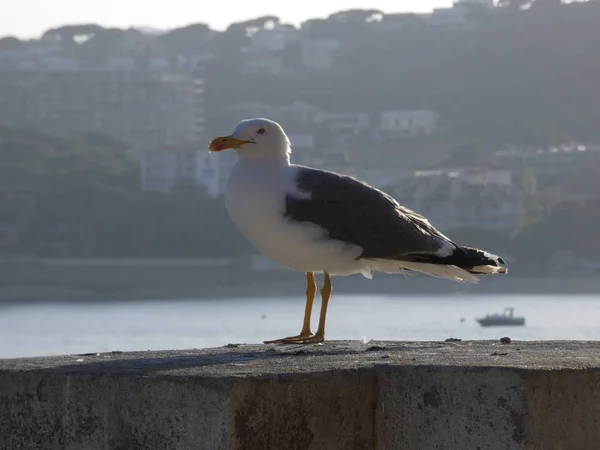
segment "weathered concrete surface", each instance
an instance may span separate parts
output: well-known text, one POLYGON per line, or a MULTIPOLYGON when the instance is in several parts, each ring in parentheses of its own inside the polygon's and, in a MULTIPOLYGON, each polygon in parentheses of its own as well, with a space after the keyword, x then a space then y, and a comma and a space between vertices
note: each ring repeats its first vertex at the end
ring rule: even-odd
POLYGON ((364 344, 349 342, 331 342, 315 346, 278 346, 246 345, 203 350, 77 355, 45 358, 0 360, 0 450, 52 449, 86 450, 91 449, 135 450, 140 449, 342 450, 357 449, 415 450, 442 449, 454 450, 489 449, 598 449, 600 444, 600 343, 580 342, 515 342, 508 344, 489 342, 371 342, 364 344))

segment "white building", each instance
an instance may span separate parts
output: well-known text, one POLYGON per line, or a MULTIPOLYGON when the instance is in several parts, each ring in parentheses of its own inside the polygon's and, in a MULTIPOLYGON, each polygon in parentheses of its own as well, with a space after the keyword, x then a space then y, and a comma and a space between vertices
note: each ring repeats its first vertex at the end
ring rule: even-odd
POLYGON ((178 73, 173 73, 159 60, 148 60, 149 65, 141 66, 131 57, 112 57, 102 62, 86 62, 67 57, 50 55, 22 59, 10 64, 0 60, 0 121, 16 125, 25 124, 50 132, 67 133, 93 131, 102 132, 118 140, 131 144, 132 148, 139 150, 157 146, 168 146, 202 139, 204 128, 203 83, 201 79, 178 73))
POLYGON ((466 183, 470 185, 487 186, 493 185, 500 186, 504 186, 508 187, 513 185, 513 171, 506 169, 475 169, 465 169, 459 172, 461 179, 466 183))
POLYGON ((365 113, 359 113, 347 112, 345 113, 322 113, 315 116, 314 121, 316 124, 325 126, 329 130, 336 133, 354 135, 358 134, 363 130, 370 126, 370 116, 365 113))
POLYGON ((315 140, 313 134, 305 133, 289 133, 288 136, 293 150, 298 149, 313 149, 315 146, 315 140))
POLYGON ((315 149, 303 149, 303 150, 292 153, 292 162, 298 164, 332 171, 347 174, 352 176, 356 176, 356 169, 351 163, 347 154, 344 150, 334 149, 321 150, 315 149))
POLYGON ((342 45, 341 40, 337 39, 328 39, 306 38, 301 41, 301 54, 304 67, 310 70, 328 70, 333 66, 336 56, 342 45))
POLYGON ((467 228, 511 231, 517 227, 521 216, 522 194, 519 188, 512 183, 512 170, 479 169, 442 170, 416 171, 411 178, 405 178, 399 182, 396 196, 401 203, 428 217, 432 224, 443 229, 467 228))
POLYGON ((284 69, 283 59, 279 56, 266 52, 264 53, 249 53, 245 55, 243 64, 240 69, 242 74, 250 75, 263 74, 277 75, 281 73, 284 69))
POLYGON ((439 119, 439 114, 430 110, 389 110, 381 112, 381 117, 380 128, 383 132, 396 134, 407 137, 412 137, 419 134, 424 134, 428 135, 433 133, 436 129, 439 119))
POLYGON ((275 120, 282 124, 308 124, 313 122, 315 116, 323 111, 319 109, 300 101, 296 101, 289 105, 280 106, 264 104, 259 102, 248 102, 231 105, 224 108, 225 112, 230 115, 235 120, 241 120, 261 117, 275 120))
POLYGON ((156 52, 161 48, 158 40, 159 34, 154 34, 144 33, 138 30, 131 29, 125 31, 122 42, 122 47, 125 51, 138 53, 142 53, 150 51, 156 52))
POLYGON ((203 143, 196 142, 174 147, 156 148, 152 150, 142 151, 140 165, 141 188, 146 191, 169 192, 179 184, 191 184, 204 187, 209 197, 217 197, 222 193, 223 189, 221 173, 225 155, 211 155, 203 143))

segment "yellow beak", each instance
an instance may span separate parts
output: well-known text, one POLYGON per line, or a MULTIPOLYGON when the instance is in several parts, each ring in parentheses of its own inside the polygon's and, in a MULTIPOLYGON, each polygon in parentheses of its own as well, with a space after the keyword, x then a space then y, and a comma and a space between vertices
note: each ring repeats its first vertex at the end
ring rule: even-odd
POLYGON ((209 146, 209 152, 216 152, 221 151, 227 149, 239 149, 243 144, 254 143, 253 141, 244 140, 238 139, 232 136, 222 136, 214 138, 210 143, 209 146))

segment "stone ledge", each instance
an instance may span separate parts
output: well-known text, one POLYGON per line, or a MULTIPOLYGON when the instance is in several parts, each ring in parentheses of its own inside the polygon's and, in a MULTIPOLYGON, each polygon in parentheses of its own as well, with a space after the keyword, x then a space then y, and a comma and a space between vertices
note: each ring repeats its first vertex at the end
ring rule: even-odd
POLYGON ((595 449, 600 441, 600 342, 514 342, 506 345, 496 341, 438 342, 360 342, 334 341, 323 345, 297 346, 244 345, 200 350, 96 354, 24 359, 0 360, 0 449, 124 449, 270 449, 277 450, 416 449, 595 449))

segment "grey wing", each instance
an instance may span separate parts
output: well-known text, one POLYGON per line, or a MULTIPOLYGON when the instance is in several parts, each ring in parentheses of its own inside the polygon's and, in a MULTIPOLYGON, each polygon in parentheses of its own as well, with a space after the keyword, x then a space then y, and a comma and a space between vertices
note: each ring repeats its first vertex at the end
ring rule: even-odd
POLYGON ((453 243, 436 229, 422 216, 400 205, 390 196, 354 178, 332 172, 304 167, 299 167, 296 182, 298 190, 309 195, 287 194, 285 216, 296 222, 311 222, 325 229, 329 238, 356 245, 364 249, 360 258, 381 259, 400 259, 409 254, 433 254, 445 249, 450 253, 454 247, 453 243))

